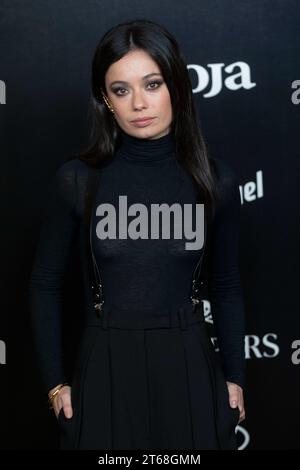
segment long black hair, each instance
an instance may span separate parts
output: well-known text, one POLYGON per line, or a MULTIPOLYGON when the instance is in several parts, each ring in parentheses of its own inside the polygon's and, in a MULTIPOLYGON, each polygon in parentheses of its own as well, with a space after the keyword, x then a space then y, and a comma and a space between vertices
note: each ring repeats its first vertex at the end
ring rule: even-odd
POLYGON ((90 127, 89 143, 87 149, 70 157, 82 159, 90 165, 100 165, 112 157, 119 144, 121 132, 116 120, 105 104, 101 91, 103 90, 107 96, 105 84, 105 76, 108 69, 113 63, 119 60, 128 52, 139 49, 147 52, 159 67, 168 88, 172 105, 173 119, 170 132, 174 132, 176 145, 176 157, 189 173, 201 196, 201 201, 207 206, 209 216, 213 215, 218 194, 218 189, 213 163, 209 157, 207 147, 200 128, 193 99, 192 87, 186 64, 176 40, 163 26, 149 20, 141 19, 136 19, 131 21, 118 24, 107 31, 101 39, 95 50, 92 62, 90 99, 88 111, 88 118, 91 122, 90 127))

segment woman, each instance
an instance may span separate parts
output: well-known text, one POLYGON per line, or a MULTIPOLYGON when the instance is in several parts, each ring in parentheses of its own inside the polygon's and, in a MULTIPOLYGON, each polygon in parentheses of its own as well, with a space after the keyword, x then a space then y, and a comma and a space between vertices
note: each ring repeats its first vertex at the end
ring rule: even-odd
POLYGON ((236 449, 235 427, 245 416, 243 398, 244 376, 244 312, 238 266, 239 197, 235 173, 220 160, 208 156, 195 111, 191 84, 185 63, 176 41, 162 26, 147 20, 136 20, 115 26, 104 35, 95 51, 92 68, 91 115, 93 122, 89 149, 60 165, 54 179, 30 281, 30 299, 34 337, 50 404, 58 418, 62 449, 236 449), (80 345, 80 350, 72 378, 68 381, 65 374, 60 343, 63 282, 71 247, 75 240, 79 240, 85 291, 85 326, 80 345), (208 291, 220 346, 220 355, 214 350, 205 326, 203 310, 204 266, 205 262, 208 291), (158 207, 162 207, 162 217, 155 218, 158 207), (196 230, 191 226, 196 217, 196 230), (188 244, 194 234, 195 242, 188 244))

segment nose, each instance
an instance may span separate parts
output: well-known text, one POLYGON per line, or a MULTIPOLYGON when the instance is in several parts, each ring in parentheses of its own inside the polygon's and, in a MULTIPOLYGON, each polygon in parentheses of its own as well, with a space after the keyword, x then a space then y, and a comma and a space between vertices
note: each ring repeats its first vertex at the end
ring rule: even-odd
POLYGON ((138 91, 140 92, 135 92, 133 93, 132 104, 134 110, 144 109, 147 108, 147 103, 145 97, 142 92, 138 91))

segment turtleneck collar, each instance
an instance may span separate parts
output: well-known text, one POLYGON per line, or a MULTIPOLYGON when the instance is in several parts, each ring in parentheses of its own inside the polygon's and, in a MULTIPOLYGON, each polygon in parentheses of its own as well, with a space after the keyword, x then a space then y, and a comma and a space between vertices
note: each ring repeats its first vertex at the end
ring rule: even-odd
POLYGON ((156 165, 168 160, 174 159, 176 147, 174 133, 170 132, 163 136, 156 139, 140 138, 130 135, 121 130, 121 141, 118 149, 122 156, 127 161, 134 164, 147 165, 156 165))

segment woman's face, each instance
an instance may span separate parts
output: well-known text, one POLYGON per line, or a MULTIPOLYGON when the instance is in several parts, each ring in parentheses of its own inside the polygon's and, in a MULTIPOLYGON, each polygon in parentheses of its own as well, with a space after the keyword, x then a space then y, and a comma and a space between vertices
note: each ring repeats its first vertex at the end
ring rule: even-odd
POLYGON ((142 50, 136 50, 128 53, 109 67, 105 77, 105 84, 107 92, 106 96, 110 104, 114 110, 114 115, 117 122, 124 132, 139 138, 143 138, 156 139, 169 133, 172 120, 172 109, 169 91, 158 66, 148 53, 142 50), (135 123, 134 120, 147 117, 154 118, 146 122, 135 123))

